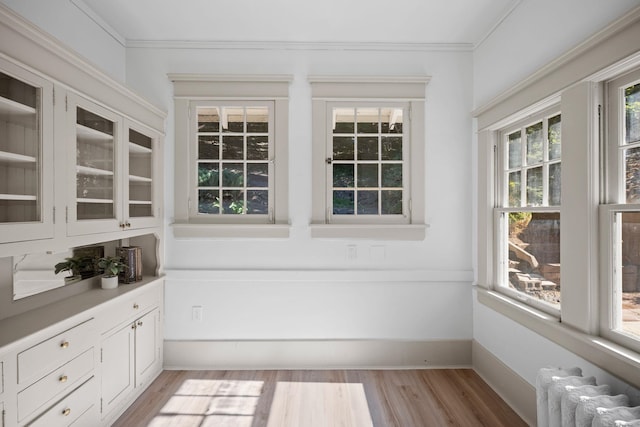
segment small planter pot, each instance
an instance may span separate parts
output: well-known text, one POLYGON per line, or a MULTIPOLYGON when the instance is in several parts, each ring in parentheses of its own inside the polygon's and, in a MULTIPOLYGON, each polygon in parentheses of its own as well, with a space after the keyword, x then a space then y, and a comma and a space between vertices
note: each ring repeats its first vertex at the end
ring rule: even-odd
POLYGON ((118 277, 116 276, 107 277, 109 276, 103 276, 101 279, 101 285, 102 289, 113 289, 117 288, 118 284, 118 277))

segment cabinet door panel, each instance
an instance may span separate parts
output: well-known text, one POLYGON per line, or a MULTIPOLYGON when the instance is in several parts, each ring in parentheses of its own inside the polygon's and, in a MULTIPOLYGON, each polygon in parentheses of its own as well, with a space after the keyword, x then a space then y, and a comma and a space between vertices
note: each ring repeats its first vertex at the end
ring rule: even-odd
POLYGON ((123 215, 126 228, 138 228, 152 227, 160 224, 160 188, 161 183, 159 159, 160 143, 160 137, 157 132, 139 125, 126 121, 126 134, 128 138, 123 162, 126 173, 123 190, 124 198, 123 206, 124 210, 123 215))
POLYGON ((53 84, 9 61, 0 58, 0 243, 23 241, 53 237, 53 84))
POLYGON ((102 418, 134 389, 134 363, 133 359, 134 351, 134 337, 135 332, 134 325, 128 325, 103 340, 101 349, 102 353, 101 375, 102 381, 101 387, 102 403, 102 418))
POLYGON ((111 111, 73 94, 68 94, 68 118, 67 122, 70 144, 68 159, 69 169, 69 187, 71 191, 68 209, 69 235, 76 235, 112 231, 117 231, 122 223, 121 206, 120 200, 122 196, 120 176, 122 172, 120 159, 121 153, 121 134, 123 130, 122 117, 111 111))
POLYGON ((159 310, 156 309, 139 319, 136 324, 136 341, 135 345, 136 353, 135 361, 136 369, 136 388, 144 385, 148 376, 152 373, 159 362, 159 310))

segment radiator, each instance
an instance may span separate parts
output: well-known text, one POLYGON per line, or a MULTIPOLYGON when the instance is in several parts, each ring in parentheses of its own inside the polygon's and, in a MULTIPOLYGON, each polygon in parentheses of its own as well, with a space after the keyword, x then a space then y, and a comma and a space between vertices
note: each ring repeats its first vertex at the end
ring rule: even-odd
POLYGON ((609 385, 597 385, 595 377, 584 377, 580 368, 575 367, 566 369, 560 368, 543 368, 539 370, 536 379, 537 427, 608 427, 640 426, 640 406, 632 407, 628 394, 613 394, 609 385))

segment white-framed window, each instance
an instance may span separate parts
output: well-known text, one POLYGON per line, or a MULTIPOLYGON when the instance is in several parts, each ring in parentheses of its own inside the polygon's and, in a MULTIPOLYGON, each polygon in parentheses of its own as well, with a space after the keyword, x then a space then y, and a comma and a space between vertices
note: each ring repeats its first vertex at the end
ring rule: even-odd
POLYGON ((497 206, 494 212, 497 248, 496 265, 498 290, 551 313, 560 315, 560 219, 561 185, 561 115, 557 105, 514 124, 505 127, 498 131, 498 140, 496 146, 496 193, 497 206))
POLYGON ((174 85, 176 148, 175 156, 176 180, 174 234, 178 237, 288 237, 288 96, 289 76, 225 76, 171 75, 174 85))
POLYGON ((640 270, 640 68, 607 82, 606 87, 608 102, 607 120, 608 129, 606 143, 607 160, 606 169, 605 203, 600 207, 602 234, 606 243, 603 249, 605 287, 604 292, 601 328, 604 335, 628 347, 640 350, 640 288, 639 284, 640 270))
POLYGON ((424 239, 426 225, 424 221, 424 126, 426 77, 371 78, 318 77, 311 77, 313 105, 313 200, 312 237, 417 240, 424 239))

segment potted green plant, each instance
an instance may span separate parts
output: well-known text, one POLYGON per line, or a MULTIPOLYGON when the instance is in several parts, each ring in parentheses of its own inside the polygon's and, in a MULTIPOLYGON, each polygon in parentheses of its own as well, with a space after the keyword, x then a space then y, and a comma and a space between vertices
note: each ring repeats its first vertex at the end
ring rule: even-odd
POLYGON ((65 278, 65 281, 69 282, 83 279, 92 275, 95 263, 93 258, 85 256, 66 257, 64 261, 57 263, 54 267, 55 274, 66 271, 71 272, 71 275, 65 278))
POLYGON ((121 272, 125 271, 128 267, 122 260, 120 257, 104 257, 98 258, 96 264, 98 268, 104 271, 104 275, 101 279, 101 285, 103 289, 115 289, 118 285, 118 276, 121 272))

